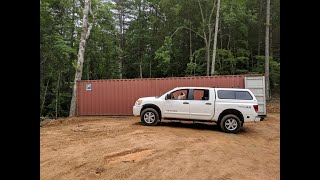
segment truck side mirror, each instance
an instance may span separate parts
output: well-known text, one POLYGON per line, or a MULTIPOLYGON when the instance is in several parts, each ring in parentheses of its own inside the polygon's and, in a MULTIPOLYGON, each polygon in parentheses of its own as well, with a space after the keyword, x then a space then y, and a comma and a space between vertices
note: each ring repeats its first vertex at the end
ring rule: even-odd
POLYGON ((165 99, 168 100, 166 99, 171 99, 171 94, 167 94, 165 99))

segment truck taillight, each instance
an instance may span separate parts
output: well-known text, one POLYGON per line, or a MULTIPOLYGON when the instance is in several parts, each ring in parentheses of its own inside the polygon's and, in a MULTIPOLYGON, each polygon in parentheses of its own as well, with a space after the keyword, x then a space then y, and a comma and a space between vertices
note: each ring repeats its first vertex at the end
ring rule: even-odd
POLYGON ((254 108, 257 113, 258 111, 258 105, 253 105, 254 108))

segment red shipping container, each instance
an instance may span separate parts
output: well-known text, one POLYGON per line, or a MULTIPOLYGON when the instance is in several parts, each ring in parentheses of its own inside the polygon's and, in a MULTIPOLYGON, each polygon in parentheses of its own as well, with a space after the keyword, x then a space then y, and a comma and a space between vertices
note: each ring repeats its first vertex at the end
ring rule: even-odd
POLYGON ((120 79, 98 80, 84 80, 78 81, 77 96, 77 116, 90 115, 132 115, 132 108, 136 100, 141 97, 160 96, 166 92, 176 87, 190 86, 201 87, 237 88, 245 88, 244 79, 245 75, 228 75, 226 76, 208 76, 186 77, 160 78, 130 79, 120 79))

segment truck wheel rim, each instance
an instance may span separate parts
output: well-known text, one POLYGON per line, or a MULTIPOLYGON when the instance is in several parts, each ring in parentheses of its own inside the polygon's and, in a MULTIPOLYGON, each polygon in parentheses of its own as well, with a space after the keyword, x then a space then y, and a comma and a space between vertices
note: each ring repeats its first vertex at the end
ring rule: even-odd
POLYGON ((153 123, 155 119, 155 114, 151 112, 146 112, 148 113, 145 113, 144 117, 144 121, 148 123, 153 123))
POLYGON ((238 125, 237 121, 235 119, 231 118, 229 119, 227 119, 225 123, 225 127, 229 130, 231 131, 236 129, 238 125))

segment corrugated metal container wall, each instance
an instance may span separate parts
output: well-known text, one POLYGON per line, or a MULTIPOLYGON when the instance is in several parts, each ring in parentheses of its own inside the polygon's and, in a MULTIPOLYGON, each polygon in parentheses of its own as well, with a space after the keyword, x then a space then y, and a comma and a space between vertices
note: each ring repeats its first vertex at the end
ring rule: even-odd
POLYGON ((162 78, 131 79, 122 79, 100 80, 86 80, 78 81, 77 98, 77 116, 86 115, 132 115, 132 108, 136 100, 141 97, 156 96, 161 96, 166 92, 176 87, 193 86, 231 88, 245 88, 244 79, 245 75, 233 75, 229 76, 210 76, 188 77, 162 78))

